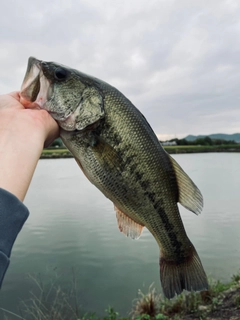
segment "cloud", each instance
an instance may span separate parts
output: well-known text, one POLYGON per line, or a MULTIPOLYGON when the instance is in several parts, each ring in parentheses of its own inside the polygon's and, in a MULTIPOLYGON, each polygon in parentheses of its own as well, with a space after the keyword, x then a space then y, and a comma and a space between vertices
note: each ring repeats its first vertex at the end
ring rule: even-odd
POLYGON ((33 1, 25 0, 16 2, 12 0, 3 3, 0 24, 0 64, 1 70, 0 93, 19 89, 25 72, 28 56, 35 56, 40 59, 58 62, 105 80, 120 90, 137 106, 146 117, 156 133, 164 135, 204 134, 218 132, 235 132, 240 130, 239 86, 240 80, 239 44, 240 26, 239 20, 240 4, 236 1, 211 0, 195 1, 185 0, 179 1, 169 0, 113 1, 107 0, 91 1, 87 0, 53 1, 47 4, 39 0, 33 1))

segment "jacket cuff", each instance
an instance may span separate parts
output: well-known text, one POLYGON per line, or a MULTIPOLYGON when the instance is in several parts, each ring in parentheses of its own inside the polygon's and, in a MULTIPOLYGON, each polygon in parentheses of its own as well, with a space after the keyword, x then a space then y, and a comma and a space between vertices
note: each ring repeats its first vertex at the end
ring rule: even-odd
POLYGON ((12 247, 18 234, 22 228, 23 225, 29 216, 29 212, 26 206, 15 196, 9 192, 5 190, 0 188, 0 253, 1 251, 9 258, 11 253, 12 247))
POLYGON ((0 287, 1 289, 2 281, 3 279, 7 269, 9 265, 10 260, 9 259, 4 253, 0 252, 0 287))

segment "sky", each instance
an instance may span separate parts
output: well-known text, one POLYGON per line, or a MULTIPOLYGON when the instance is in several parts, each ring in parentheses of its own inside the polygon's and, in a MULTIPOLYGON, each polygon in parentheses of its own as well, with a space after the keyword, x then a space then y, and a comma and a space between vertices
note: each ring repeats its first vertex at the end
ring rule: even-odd
POLYGON ((240 1, 236 0, 117 0, 53 0, 48 2, 41 0, 1 0, 0 36, 0 95, 20 89, 26 69, 28 57, 33 56, 41 60, 58 62, 103 80, 120 90, 144 115, 160 139, 182 138, 189 134, 233 133, 240 132, 240 1))

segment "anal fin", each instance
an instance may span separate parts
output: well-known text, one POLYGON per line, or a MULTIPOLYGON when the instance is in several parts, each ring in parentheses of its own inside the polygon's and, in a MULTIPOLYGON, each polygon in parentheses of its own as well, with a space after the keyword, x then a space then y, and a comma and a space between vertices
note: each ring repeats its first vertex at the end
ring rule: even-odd
POLYGON ((99 162, 100 163, 106 165, 111 169, 118 170, 122 173, 123 166, 123 162, 121 157, 117 151, 115 150, 113 146, 112 146, 103 139, 97 136, 93 136, 92 138, 91 145, 92 150, 99 162))
POLYGON ((137 239, 140 237, 144 226, 137 223, 135 221, 130 218, 123 212, 114 205, 114 208, 116 212, 116 215, 118 223, 119 230, 128 237, 130 237, 133 239, 137 239))

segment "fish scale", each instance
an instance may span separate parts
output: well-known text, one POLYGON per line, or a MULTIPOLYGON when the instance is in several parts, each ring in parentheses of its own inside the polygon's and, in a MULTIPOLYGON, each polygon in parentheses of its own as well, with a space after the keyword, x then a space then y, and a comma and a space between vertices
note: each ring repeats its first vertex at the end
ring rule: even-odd
POLYGON ((105 82, 70 68, 51 62, 43 62, 34 58, 30 58, 21 93, 23 103, 28 108, 31 104, 47 110, 58 123, 61 128, 60 135, 65 145, 72 153, 80 167, 88 179, 108 198, 113 202, 120 231, 135 239, 140 237, 144 225, 152 233, 160 248, 160 278, 164 294, 169 298, 185 290, 206 290, 208 285, 205 273, 197 253, 186 233, 179 212, 177 201, 197 215, 201 211, 203 203, 201 192, 177 163, 165 152, 149 124, 137 108, 119 91, 105 82), (39 74, 35 71, 39 68, 39 74))

